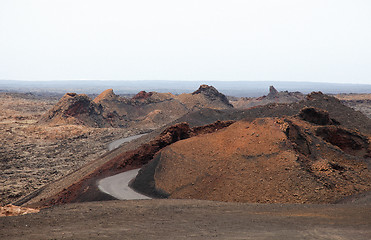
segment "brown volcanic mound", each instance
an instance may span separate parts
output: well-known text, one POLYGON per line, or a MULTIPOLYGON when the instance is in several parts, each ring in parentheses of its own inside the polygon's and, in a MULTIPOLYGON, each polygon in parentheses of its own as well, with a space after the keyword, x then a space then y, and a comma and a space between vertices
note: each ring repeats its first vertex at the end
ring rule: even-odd
POLYGON ((153 191, 172 198, 185 198, 226 201, 269 203, 333 203, 347 196, 370 190, 371 186, 371 174, 369 166, 371 155, 369 138, 350 130, 332 125, 315 125, 295 117, 286 117, 282 118, 262 118, 251 121, 239 121, 217 132, 194 137, 177 142, 163 149, 154 156, 154 160, 143 168, 132 185, 139 190, 150 194, 149 187, 153 191))
POLYGON ((198 90, 195 91, 191 94, 182 94, 178 96, 177 95, 177 99, 189 109, 193 111, 194 110, 199 110, 203 108, 220 109, 224 109, 233 108, 233 107, 229 102, 226 96, 218 91, 212 86, 205 85, 201 85, 198 90))
POLYGON ((59 102, 40 119, 39 123, 48 123, 53 125, 70 124, 84 125, 92 127, 106 127, 110 126, 109 122, 103 117, 103 111, 102 106, 93 102, 86 94, 67 93, 61 98, 59 102))
POLYGON ((141 91, 131 99, 121 97, 115 94, 112 89, 107 89, 94 99, 93 101, 85 95, 80 95, 73 93, 68 93, 45 115, 41 118, 40 123, 57 124, 79 124, 94 127, 130 127, 142 129, 154 129, 167 124, 192 111, 205 108, 220 109, 231 108, 233 107, 228 101, 225 95, 221 94, 213 86, 202 85, 198 90, 191 94, 184 94, 177 96, 170 93, 162 93, 141 91))

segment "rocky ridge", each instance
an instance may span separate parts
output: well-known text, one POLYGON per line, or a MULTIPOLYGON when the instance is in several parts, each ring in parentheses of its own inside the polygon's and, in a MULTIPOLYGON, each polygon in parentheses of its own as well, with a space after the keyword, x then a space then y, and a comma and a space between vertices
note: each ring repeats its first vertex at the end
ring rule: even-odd
POLYGON ((83 94, 68 93, 45 115, 40 119, 40 124, 79 124, 94 127, 121 127, 130 128, 153 129, 166 124, 176 119, 189 112, 205 108, 220 109, 233 108, 226 96, 217 91, 214 87, 206 85, 201 85, 199 89, 191 94, 182 94, 178 96, 168 93, 147 92, 142 91, 130 99, 115 95, 112 89, 108 89, 103 92, 93 100, 83 94))

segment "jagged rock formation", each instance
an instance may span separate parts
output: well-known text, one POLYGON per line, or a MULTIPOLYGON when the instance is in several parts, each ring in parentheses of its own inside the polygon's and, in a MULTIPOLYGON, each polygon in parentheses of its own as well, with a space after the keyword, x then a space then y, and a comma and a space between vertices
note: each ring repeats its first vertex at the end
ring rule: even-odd
POLYGON ((198 90, 191 94, 184 94, 177 96, 170 93, 162 93, 141 91, 131 99, 121 97, 115 94, 112 89, 107 89, 94 99, 93 101, 85 95, 80 95, 73 93, 66 94, 53 109, 49 111, 47 115, 43 116, 39 123, 60 124, 81 124, 93 127, 132 127, 146 129, 153 129, 175 120, 188 112, 205 108, 220 109, 231 108, 233 107, 228 101, 225 95, 221 94, 213 86, 202 85, 198 90))
POLYGON ((269 89, 269 95, 268 93, 267 98, 273 98, 278 97, 279 92, 273 87, 275 86, 270 86, 269 89))
POLYGON ((232 104, 235 108, 244 109, 252 107, 266 105, 272 103, 290 103, 297 102, 301 101, 305 99, 305 95, 299 92, 291 92, 285 91, 279 92, 273 87, 275 86, 270 86, 268 95, 256 98, 242 98, 231 101, 232 104))
POLYGON ((132 184, 139 190, 149 194, 153 192, 164 197, 201 199, 232 202, 289 203, 333 203, 347 196, 371 190, 371 170, 369 165, 371 158, 371 147, 369 138, 359 133, 334 125, 319 125, 311 123, 311 119, 317 119, 318 112, 312 111, 306 115, 313 114, 309 122, 296 117, 270 118, 262 118, 251 121, 239 121, 220 131, 180 141, 168 146, 157 153, 152 161, 142 169, 135 181, 142 184, 132 184))

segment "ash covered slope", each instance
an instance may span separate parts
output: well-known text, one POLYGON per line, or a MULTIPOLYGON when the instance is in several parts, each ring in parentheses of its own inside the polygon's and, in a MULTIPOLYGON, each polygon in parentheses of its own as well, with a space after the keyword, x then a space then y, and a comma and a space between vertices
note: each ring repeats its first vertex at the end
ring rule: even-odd
POLYGON ((300 117, 266 118, 259 118, 252 121, 239 121, 226 128, 214 133, 194 137, 177 142, 163 149, 154 156, 154 160, 144 167, 132 185, 139 190, 148 193, 154 191, 161 195, 173 198, 189 198, 232 202, 291 203, 333 203, 347 196, 371 190, 371 176, 370 165, 371 151, 369 138, 356 132, 334 125, 335 121, 330 118, 326 112, 307 107, 300 113, 300 117))
POLYGON ((228 101, 225 95, 221 94, 213 86, 202 85, 198 90, 191 94, 184 94, 177 96, 170 93, 162 93, 141 91, 137 95, 130 99, 121 97, 115 94, 112 89, 107 89, 94 99, 93 101, 85 95, 80 95, 73 93, 66 94, 40 121, 40 123, 57 124, 80 124, 95 127, 136 127, 150 129, 165 125, 189 112, 205 108, 218 109, 224 109, 233 107, 228 101))

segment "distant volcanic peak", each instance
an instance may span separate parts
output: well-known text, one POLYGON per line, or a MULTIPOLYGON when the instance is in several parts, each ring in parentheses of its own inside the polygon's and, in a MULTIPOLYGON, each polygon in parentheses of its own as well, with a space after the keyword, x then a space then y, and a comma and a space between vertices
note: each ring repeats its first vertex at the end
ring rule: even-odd
POLYGON ((269 89, 269 93, 273 94, 277 94, 278 92, 275 88, 274 86, 270 86, 269 89))
POLYGON ((113 100, 117 98, 117 96, 113 91, 113 89, 108 89, 104 91, 94 99, 95 104, 96 103, 100 102, 104 100, 113 100))
POLYGON ((83 94, 76 94, 72 96, 66 94, 58 103, 52 110, 55 114, 61 113, 66 115, 67 116, 77 116, 86 113, 92 112, 96 110, 97 106, 87 95, 83 94))
POLYGON ((193 92, 192 95, 203 93, 210 95, 212 95, 210 94, 216 95, 220 94, 218 90, 212 86, 211 86, 204 84, 202 85, 200 85, 199 89, 193 92))
POLYGON ((142 99, 144 100, 150 98, 153 94, 153 92, 151 92, 141 91, 135 95, 132 99, 134 100, 138 100, 142 99))
POLYGON ((275 86, 270 86, 269 89, 269 95, 268 93, 267 97, 272 98, 277 96, 279 92, 273 87, 275 86))
POLYGON ((192 95, 201 94, 202 94, 208 98, 208 99, 213 100, 219 99, 220 100, 225 104, 231 107, 233 107, 229 102, 226 96, 218 91, 217 89, 212 86, 206 85, 204 84, 199 87, 199 89, 192 93, 192 95))
POLYGON ((68 93, 63 96, 56 105, 45 114, 40 120, 41 123, 60 124, 80 124, 93 127, 100 127, 104 126, 102 114, 102 109, 101 105, 97 104, 90 99, 87 95, 83 94, 74 94, 68 93))
POLYGON ((323 99, 328 97, 329 96, 324 94, 320 91, 316 92, 312 92, 306 96, 307 100, 314 100, 323 99))

